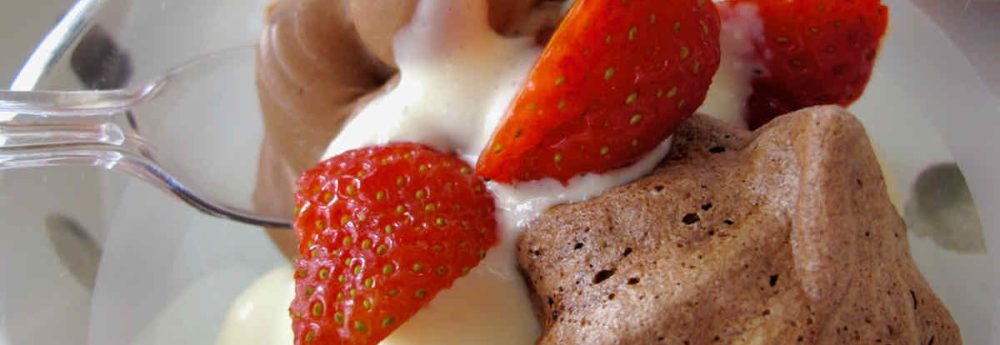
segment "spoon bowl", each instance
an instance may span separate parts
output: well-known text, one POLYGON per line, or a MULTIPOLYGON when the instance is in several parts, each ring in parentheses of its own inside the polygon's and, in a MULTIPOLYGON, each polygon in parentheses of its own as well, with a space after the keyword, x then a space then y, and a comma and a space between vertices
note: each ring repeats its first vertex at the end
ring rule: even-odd
POLYGON ((206 213, 250 224, 280 228, 289 228, 292 207, 265 210, 254 206, 252 200, 260 158, 261 143, 264 137, 263 120, 258 105, 238 101, 257 98, 254 80, 255 46, 242 46, 208 54, 175 68, 155 79, 132 89, 99 91, 0 91, 0 170, 61 165, 89 165, 124 173, 149 183, 206 213))

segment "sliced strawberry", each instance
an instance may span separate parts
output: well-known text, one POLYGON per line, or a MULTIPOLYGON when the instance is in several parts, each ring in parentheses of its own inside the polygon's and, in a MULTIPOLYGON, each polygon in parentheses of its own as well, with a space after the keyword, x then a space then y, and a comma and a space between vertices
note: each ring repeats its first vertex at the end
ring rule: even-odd
POLYGON ((752 81, 753 91, 747 103, 747 120, 752 128, 759 127, 777 116, 809 106, 827 104, 849 105, 860 97, 870 77, 881 40, 886 30, 889 10, 877 0, 736 0, 723 5, 755 4, 764 26, 764 38, 756 43, 757 52, 767 71, 752 81))
POLYGON ((430 301, 436 294, 477 264, 497 239, 494 202, 482 183, 465 163, 456 158, 416 144, 393 144, 386 146, 353 150, 324 161, 301 176, 296 197, 297 209, 294 226, 299 238, 299 259, 296 265, 296 296, 290 307, 296 344, 376 344, 430 301))
POLYGON ((483 177, 506 183, 552 177, 564 182, 577 175, 588 172, 602 172, 634 162, 661 142, 702 103, 720 58, 719 37, 719 18, 716 8, 706 0, 577 0, 557 29, 530 74, 528 81, 510 107, 505 119, 481 154, 476 172, 483 177))

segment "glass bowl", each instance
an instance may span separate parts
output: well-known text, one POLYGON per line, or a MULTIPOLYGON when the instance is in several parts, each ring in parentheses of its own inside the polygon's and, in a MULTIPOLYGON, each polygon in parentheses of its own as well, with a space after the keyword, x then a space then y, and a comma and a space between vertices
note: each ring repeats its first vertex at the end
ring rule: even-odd
MULTIPOLYGON (((246 288, 265 273, 288 264, 262 229, 207 216, 142 182, 105 170, 61 167, 0 172, 0 344, 214 344, 231 305, 246 288)), ((898 207, 909 227, 909 244, 919 268, 959 324, 966 344, 1000 344, 1000 247, 1000 208, 1000 101, 1000 1, 883 0, 890 8, 890 26, 874 76, 863 98, 850 109, 862 119, 883 162, 898 207)), ((79 0, 42 41, 15 80, 11 89, 93 89, 136 85, 182 63, 219 49, 255 44, 268 0, 79 0)), ((243 116, 260 116, 251 74, 224 81, 234 86, 220 93, 220 104, 243 104, 243 116)), ((227 138, 220 135, 198 145, 221 145, 227 138)), ((249 138, 246 145, 252 149, 259 138, 249 138)))

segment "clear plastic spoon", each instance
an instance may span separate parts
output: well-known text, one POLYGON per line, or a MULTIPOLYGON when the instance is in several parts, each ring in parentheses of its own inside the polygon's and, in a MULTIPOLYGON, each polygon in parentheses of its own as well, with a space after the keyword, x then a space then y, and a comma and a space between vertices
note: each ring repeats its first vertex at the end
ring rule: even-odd
POLYGON ((254 207, 252 200, 263 132, 263 121, 257 104, 254 77, 255 50, 252 45, 215 52, 182 65, 145 84, 129 89, 101 91, 0 91, 0 170, 64 165, 93 166, 129 174, 172 194, 194 207, 208 214, 256 225, 289 228, 291 212, 267 212, 254 207))

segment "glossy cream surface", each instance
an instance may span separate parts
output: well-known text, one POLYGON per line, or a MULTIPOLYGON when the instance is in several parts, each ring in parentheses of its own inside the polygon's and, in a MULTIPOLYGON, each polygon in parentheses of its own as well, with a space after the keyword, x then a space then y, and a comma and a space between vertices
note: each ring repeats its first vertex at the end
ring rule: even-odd
POLYGON ((278 344, 292 344, 293 336, 288 310, 289 303, 294 297, 294 290, 293 269, 289 266, 275 269, 260 277, 245 290, 232 304, 219 333, 216 339, 216 345, 278 344))
MULTIPOLYGON (((503 38, 488 26, 485 2, 439 1, 421 1, 410 24, 397 35, 394 44, 395 57, 401 71, 399 85, 374 100, 357 114, 327 149, 325 157, 330 157, 350 149, 396 141, 411 141, 423 143, 445 152, 456 152, 470 164, 474 163, 527 76, 540 51, 531 38, 503 38)), ((529 344, 538 337, 540 330, 533 313, 528 291, 517 268, 515 243, 520 227, 548 207, 560 203, 584 200, 612 186, 626 183, 647 173, 667 152, 669 145, 666 141, 639 163, 623 169, 603 174, 589 174, 573 179, 565 186, 554 180, 541 180, 511 186, 488 184, 497 199, 501 241, 469 275, 458 280, 452 288, 444 291, 388 338, 382 344, 529 344)))
POLYGON ((721 30, 720 35, 721 57, 719 69, 714 76, 705 101, 696 112, 716 117, 743 128, 748 127, 742 114, 744 106, 752 91, 751 82, 755 72, 766 73, 761 63, 756 58, 754 42, 763 38, 763 24, 757 13, 757 5, 744 3, 733 6, 720 4, 721 30))

